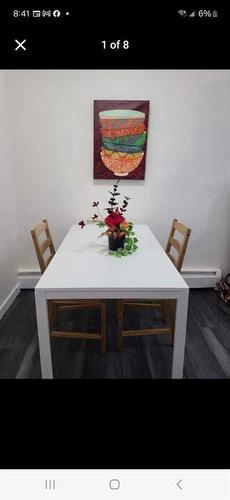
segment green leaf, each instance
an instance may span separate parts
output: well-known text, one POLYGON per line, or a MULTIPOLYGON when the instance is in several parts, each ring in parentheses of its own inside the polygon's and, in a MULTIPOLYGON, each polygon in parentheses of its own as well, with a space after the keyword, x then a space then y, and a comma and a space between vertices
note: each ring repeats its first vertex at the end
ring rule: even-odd
POLYGON ((133 242, 136 243, 138 242, 138 240, 135 236, 135 238, 133 238, 133 242))
POLYGON ((139 247, 138 246, 134 244, 133 246, 133 250, 135 250, 139 247))
POLYGON ((100 221, 99 221, 95 224, 101 228, 105 226, 104 222, 100 221))

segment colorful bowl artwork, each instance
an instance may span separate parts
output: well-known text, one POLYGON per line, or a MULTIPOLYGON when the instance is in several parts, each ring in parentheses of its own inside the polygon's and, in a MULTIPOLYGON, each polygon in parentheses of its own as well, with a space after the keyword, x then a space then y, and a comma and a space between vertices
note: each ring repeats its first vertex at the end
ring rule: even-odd
POLYGON ((119 110, 112 110, 100 112, 99 115, 102 127, 111 129, 135 127, 139 125, 144 123, 145 113, 140 112, 133 110, 125 110, 121 109, 119 110))
POLYGON ((116 176, 126 176, 138 167, 144 155, 143 148, 146 142, 147 134, 144 123, 145 117, 145 113, 133 110, 121 109, 114 109, 112 110, 104 111, 99 113, 99 116, 101 124, 101 134, 102 138, 101 149, 101 158, 104 164, 109 170, 113 171, 116 176))

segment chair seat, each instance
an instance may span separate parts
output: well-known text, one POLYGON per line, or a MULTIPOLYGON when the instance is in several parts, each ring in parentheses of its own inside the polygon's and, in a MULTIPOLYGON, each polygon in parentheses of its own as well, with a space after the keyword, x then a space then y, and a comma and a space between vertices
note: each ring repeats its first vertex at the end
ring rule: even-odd
POLYGON ((120 298, 117 302, 118 335, 118 350, 121 350, 122 346, 122 338, 125 337, 137 336, 165 334, 169 334, 173 335, 175 330, 175 300, 170 301, 166 300, 152 301, 142 301, 138 302, 133 299, 132 301, 127 301, 120 298), (156 308, 162 312, 161 318, 164 322, 164 326, 159 326, 159 318, 157 322, 154 318, 153 319, 153 325, 155 320, 156 326, 144 328, 144 327, 136 329, 134 328, 124 328, 124 312, 126 307, 132 307, 150 310, 156 308), (165 308, 168 314, 163 315, 165 308), (171 301, 171 306, 167 303, 171 301))
POLYGON ((101 340, 101 352, 104 353, 106 352, 106 307, 105 300, 101 299, 89 300, 91 299, 62 299, 54 299, 48 301, 49 320, 50 332, 50 337, 63 338, 76 338, 94 340, 101 340), (101 331, 95 333, 79 331, 70 331, 61 329, 59 330, 54 326, 57 318, 58 311, 89 309, 93 308, 100 309, 101 321, 101 331))

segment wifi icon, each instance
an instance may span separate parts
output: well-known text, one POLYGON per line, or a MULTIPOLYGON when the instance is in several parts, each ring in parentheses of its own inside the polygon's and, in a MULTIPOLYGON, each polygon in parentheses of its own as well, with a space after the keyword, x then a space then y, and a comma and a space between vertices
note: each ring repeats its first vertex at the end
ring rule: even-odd
POLYGON ((186 17, 187 15, 187 11, 185 10, 179 10, 178 13, 180 15, 183 17, 186 17))

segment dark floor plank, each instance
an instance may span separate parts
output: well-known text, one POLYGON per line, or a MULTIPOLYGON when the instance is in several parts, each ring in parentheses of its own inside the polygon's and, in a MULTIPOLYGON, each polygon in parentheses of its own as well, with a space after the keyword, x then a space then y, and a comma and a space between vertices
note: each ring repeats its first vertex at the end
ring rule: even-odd
MULTIPOLYGON (((107 301, 107 355, 100 354, 100 342, 75 339, 52 339, 51 343, 54 372, 55 378, 99 379, 103 378, 114 379, 143 379, 148 378, 159 379, 170 378, 172 363, 172 340, 170 335, 163 335, 125 338, 122 352, 118 353, 116 349, 116 330, 115 305, 114 301, 107 301)), ((230 316, 219 307, 217 298, 213 289, 198 289, 190 291, 185 355, 184 378, 200 378, 215 379, 230 378, 230 316)), ((34 292, 30 290, 22 290, 0 323, 0 378, 41 378, 41 374, 37 333, 34 292)), ((72 311, 60 313, 58 321, 60 326, 72 330, 76 328, 97 330, 99 326, 99 316, 97 311, 85 311, 80 312, 72 311)), ((153 324, 163 326, 162 319, 158 311, 130 309, 125 316, 125 322, 132 328, 149 327, 153 324)))

